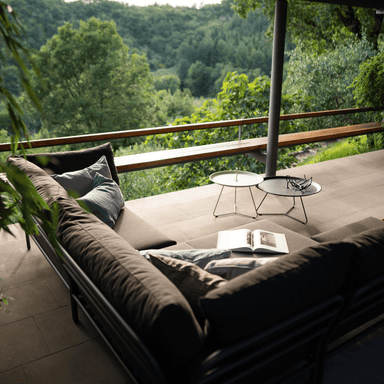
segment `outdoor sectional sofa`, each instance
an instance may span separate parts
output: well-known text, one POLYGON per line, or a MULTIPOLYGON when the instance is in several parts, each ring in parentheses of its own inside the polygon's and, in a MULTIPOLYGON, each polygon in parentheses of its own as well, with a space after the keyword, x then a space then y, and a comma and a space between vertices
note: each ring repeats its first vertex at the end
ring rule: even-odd
POLYGON ((62 256, 58 256, 42 229, 33 239, 69 290, 74 322, 78 322, 78 306, 83 310, 122 364, 132 381, 145 384, 178 383, 252 383, 280 382, 308 372, 308 382, 321 383, 326 357, 344 347, 351 331, 355 333, 351 343, 383 324, 378 320, 366 330, 362 325, 384 314, 384 222, 372 217, 333 231, 307 238, 267 220, 258 220, 244 227, 285 233, 291 253, 230 280, 207 272, 196 265, 176 258, 186 250, 206 250, 208 260, 218 258, 214 251, 217 233, 178 244, 126 208, 122 208, 114 225, 108 225, 93 214, 86 212, 51 175, 58 175, 92 166, 103 156, 107 160, 111 178, 119 184, 110 143, 90 149, 79 151, 46 154, 49 161, 42 167, 39 161, 41 155, 28 155, 27 159, 11 156, 8 161, 26 173, 48 205, 57 202, 60 208, 57 236, 61 243, 62 256))

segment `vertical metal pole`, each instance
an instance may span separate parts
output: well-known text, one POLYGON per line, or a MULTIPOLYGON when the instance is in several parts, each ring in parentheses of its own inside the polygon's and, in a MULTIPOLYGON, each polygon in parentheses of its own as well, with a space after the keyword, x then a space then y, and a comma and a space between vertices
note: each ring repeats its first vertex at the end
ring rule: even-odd
POLYGON ((273 42, 273 53, 272 60, 271 83, 270 102, 269 113, 268 136, 266 167, 266 176, 275 176, 277 168, 278 147, 279 125, 281 98, 281 93, 283 74, 284 53, 287 13, 287 0, 276 0, 275 9, 274 37, 273 42))

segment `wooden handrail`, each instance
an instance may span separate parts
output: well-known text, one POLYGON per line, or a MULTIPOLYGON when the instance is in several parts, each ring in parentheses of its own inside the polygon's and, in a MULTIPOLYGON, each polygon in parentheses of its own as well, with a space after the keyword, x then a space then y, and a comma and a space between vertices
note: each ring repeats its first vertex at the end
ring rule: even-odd
MULTIPOLYGON (((232 141, 205 145, 151 152, 115 157, 114 160, 118 173, 128 172, 196 161, 206 160, 208 159, 229 156, 244 154, 251 154, 267 148, 268 137, 261 137, 249 139, 232 141)), ((278 144, 279 148, 296 145, 336 139, 384 131, 381 123, 366 123, 357 125, 302 132, 280 135, 278 144)))
MULTIPOLYGON (((34 148, 80 143, 100 141, 152 135, 177 132, 197 130, 232 126, 256 124, 268 122, 269 118, 267 116, 260 117, 212 122, 169 126, 122 131, 73 136, 35 140, 31 140, 30 142, 24 141, 22 143, 26 149, 30 146, 34 148)), ((279 120, 292 120, 310 118, 358 113, 380 110, 374 108, 369 107, 365 108, 354 108, 348 109, 311 112, 296 114, 281 115, 279 120)), ((11 151, 11 143, 0 143, 0 152, 11 151)))

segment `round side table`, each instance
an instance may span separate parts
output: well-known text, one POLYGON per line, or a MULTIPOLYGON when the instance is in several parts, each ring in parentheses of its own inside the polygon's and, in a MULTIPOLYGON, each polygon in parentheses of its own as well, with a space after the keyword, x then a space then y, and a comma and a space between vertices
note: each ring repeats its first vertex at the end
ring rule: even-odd
POLYGON ((257 174, 251 172, 243 171, 232 170, 230 171, 225 171, 213 173, 209 178, 214 183, 222 186, 216 205, 213 211, 213 215, 216 217, 232 214, 238 214, 243 216, 250 217, 256 219, 257 215, 258 215, 257 210, 252 192, 251 187, 257 185, 263 181, 263 177, 257 174), (245 214, 237 212, 237 188, 243 188, 248 186, 252 200, 255 210, 255 216, 245 214), (216 210, 220 200, 224 187, 235 187, 234 211, 222 214, 216 214, 216 210))
MULTIPOLYGON (((287 176, 274 176, 270 177, 265 177, 263 182, 258 184, 257 188, 266 193, 258 207, 257 210, 258 211, 268 194, 293 198, 293 205, 287 212, 283 213, 258 213, 260 216, 265 215, 285 215, 302 223, 306 224, 308 221, 302 198, 303 197, 312 195, 316 194, 320 192, 322 188, 318 183, 312 181, 310 186, 302 190, 295 188, 287 182, 287 176), (299 196, 301 203, 302 207, 305 218, 305 221, 300 220, 288 214, 295 208, 295 198, 299 196)), ((297 177, 291 177, 291 180, 298 182, 300 182, 304 179, 297 177)))

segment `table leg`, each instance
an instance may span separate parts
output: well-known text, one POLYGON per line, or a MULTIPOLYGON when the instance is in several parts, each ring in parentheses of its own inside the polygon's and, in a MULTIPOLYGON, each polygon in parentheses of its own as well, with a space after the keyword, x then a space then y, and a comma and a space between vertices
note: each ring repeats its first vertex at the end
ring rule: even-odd
POLYGON ((223 185, 214 209, 212 214, 216 217, 232 214, 236 214, 251 218, 256 219, 258 215, 256 206, 251 187, 248 187, 250 192, 253 204, 255 211, 255 216, 245 214, 237 212, 237 187, 235 187, 235 192, 234 207, 234 211, 232 212, 221 214, 216 214, 216 210, 220 200, 224 187, 223 185))
POLYGON ((287 212, 283 213, 259 213, 259 209, 262 204, 267 196, 268 194, 267 192, 261 202, 257 208, 257 214, 261 216, 266 215, 284 215, 291 218, 304 224, 308 224, 308 220, 305 208, 303 202, 302 198, 300 195, 299 198, 300 198, 303 211, 305 219, 305 221, 303 221, 294 217, 290 215, 290 213, 295 207, 295 197, 293 197, 293 205, 287 212))

